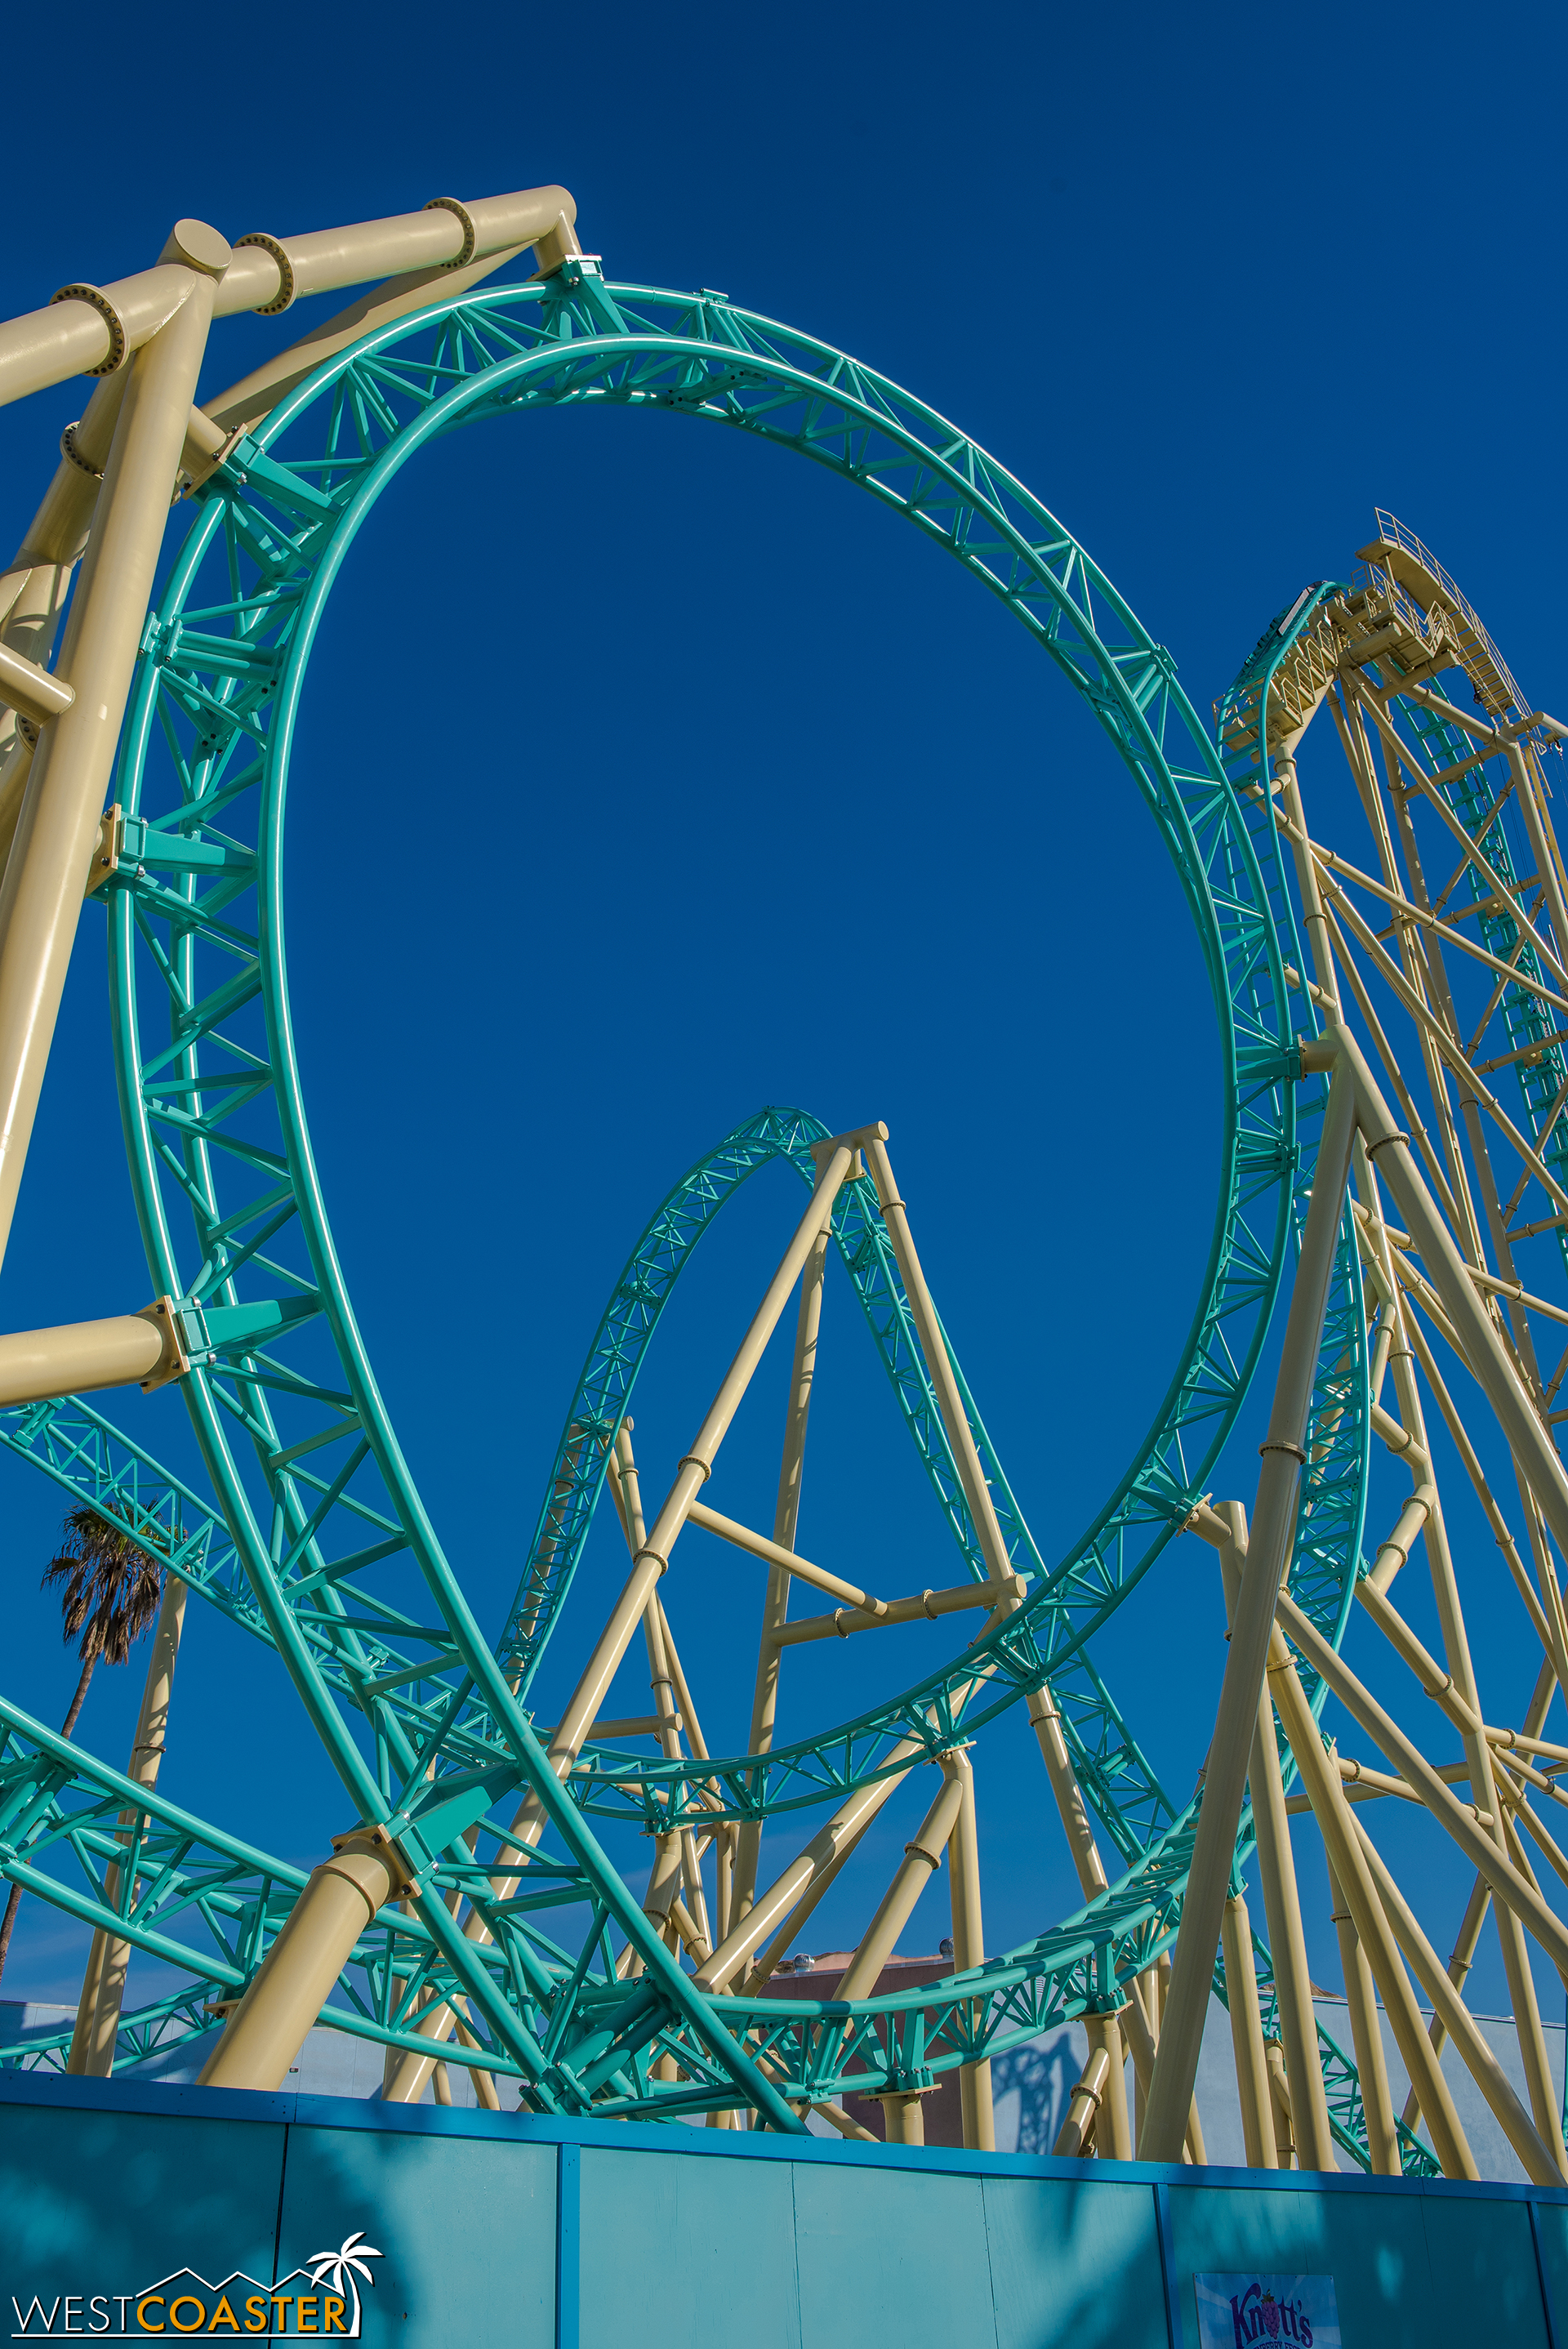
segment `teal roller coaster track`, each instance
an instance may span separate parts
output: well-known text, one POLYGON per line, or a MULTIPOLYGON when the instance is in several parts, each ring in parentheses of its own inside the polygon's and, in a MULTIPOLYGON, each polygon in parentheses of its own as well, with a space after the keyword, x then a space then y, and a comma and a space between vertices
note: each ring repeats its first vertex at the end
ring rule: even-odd
MULTIPOLYGON (((195 493, 190 531, 146 629, 119 764, 105 904, 114 1050, 130 1174, 154 1291, 176 1300, 187 1401, 209 1491, 170 1475, 88 1401, 40 1402, 0 1418, 0 1443, 160 1554, 193 1593, 274 1651, 357 1819, 394 1837, 412 1872, 408 1898, 377 1916, 320 2013, 323 2024, 423 2057, 422 2011, 459 2004, 467 2026, 443 2059, 515 2083, 527 2109, 655 2118, 738 2108, 791 2130, 804 2105, 924 2085, 1070 2017, 1114 2009, 1176 1936, 1199 1805, 1170 1796, 1096 1663, 1096 1638, 1193 1512, 1248 1391, 1305 1214, 1326 1089, 1302 1073, 1296 1031, 1315 1034, 1286 854, 1241 721, 1336 591, 1323 587, 1272 630, 1209 733, 1179 686, 1174 664, 1062 524, 956 428, 863 364, 721 297, 614 285, 578 256, 553 276, 442 298, 336 352, 235 443, 195 493), (944 548, 1027 630, 1115 744, 1168 852, 1198 936, 1214 1006, 1224 1079, 1220 1190, 1207 1265, 1163 1402, 1102 1509, 1060 1557, 1041 1553, 961 1375, 961 1392, 1023 1602, 941 1669, 820 1733, 758 1754, 645 1754, 623 1738, 592 1738, 562 1782, 532 1721, 531 1690, 605 1495, 606 1463, 677 1280, 716 1216, 758 1169, 782 1161, 810 1188, 824 1126, 801 1110, 766 1107, 710 1149, 672 1189, 629 1254, 577 1378, 513 1603, 499 1626, 476 1619, 409 1471, 354 1314, 312 1145, 291 1017, 283 868, 289 765, 317 629, 361 525, 405 463, 438 435, 548 408, 610 406, 682 413, 794 450, 864 491, 944 548), (665 1835, 824 1808, 922 1754, 934 1759, 1039 1689, 1052 1692, 1078 1780, 1121 1867, 1108 1889, 1024 1945, 923 1988, 838 2002, 704 1991, 603 1850, 602 1825, 665 1835), (506 1872, 513 1812, 531 1793, 549 1824, 525 1870, 506 1872)), ((121 1776, 0 1700, 0 1865, 12 1880, 170 1970, 174 1989, 121 2020, 117 2062, 131 2067, 243 1993, 288 1915, 305 1877, 121 1776)), ((1325 1637, 1340 1644, 1362 1561, 1372 1415, 1360 1259, 1347 1208, 1315 1384, 1291 1590, 1325 1637)), ((986 1563, 872 1182, 858 1175, 840 1191, 830 1231, 965 1577, 985 1582, 986 1563)), ((1355 2065, 1322 2035, 1335 2136, 1350 2158, 1368 2160, 1355 2065)), ((63 2064, 68 2032, 14 2060, 63 2064)), ((1253 1850, 1247 1814, 1234 1856, 1238 1883, 1253 1850)), ((1405 2166, 1436 2167, 1407 2128, 1405 2166)), ((1557 1063, 1529 1080, 1544 1104, 1557 1063)))

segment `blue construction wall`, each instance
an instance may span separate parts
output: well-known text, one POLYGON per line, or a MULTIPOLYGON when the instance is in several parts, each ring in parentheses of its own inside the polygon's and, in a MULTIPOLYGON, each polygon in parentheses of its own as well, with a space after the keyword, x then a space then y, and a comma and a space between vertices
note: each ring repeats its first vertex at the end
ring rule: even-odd
POLYGON ((0 2338, 145 2337, 165 2318, 183 2271, 215 2287, 236 2270, 265 2285, 359 2233, 382 2254, 363 2296, 363 2339, 380 2344, 509 2344, 525 2349, 680 2349, 728 2335, 757 2349, 1198 2349, 1194 2272, 1332 2273, 1346 2349, 1568 2348, 1553 2312, 1568 2316, 1568 2195, 1503 2185, 1412 2184, 837 2145, 691 2129, 552 2124, 467 2111, 11 2075, 0 2091, 0 2338), (176 2280, 139 2328, 138 2296, 176 2280))

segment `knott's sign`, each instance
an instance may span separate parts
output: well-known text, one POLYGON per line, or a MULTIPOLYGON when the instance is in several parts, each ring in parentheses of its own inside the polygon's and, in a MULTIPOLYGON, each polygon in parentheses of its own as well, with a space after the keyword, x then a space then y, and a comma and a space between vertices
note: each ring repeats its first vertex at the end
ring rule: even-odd
POLYGON ((1194 2276, 1202 2349, 1342 2349, 1334 2281, 1330 2275, 1268 2275, 1244 2274, 1194 2276))
POLYGON ((375 2277, 369 2262, 384 2258, 384 2252, 364 2242, 362 2230, 351 2235, 336 2251, 317 2252, 286 2276, 269 2283, 237 2271, 214 2284, 187 2267, 136 2291, 75 2295, 36 2293, 26 2302, 13 2296, 13 2341, 73 2338, 144 2342, 149 2335, 251 2336, 255 2339, 319 2336, 353 2340, 361 2337, 361 2283, 374 2289, 375 2277))

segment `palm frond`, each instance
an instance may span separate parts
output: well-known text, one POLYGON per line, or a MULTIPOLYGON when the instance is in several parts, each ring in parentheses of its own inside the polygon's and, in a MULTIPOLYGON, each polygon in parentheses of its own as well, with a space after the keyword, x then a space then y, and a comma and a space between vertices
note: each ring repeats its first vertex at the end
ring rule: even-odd
POLYGON ((131 1649, 156 1619, 161 1600, 164 1569, 160 1561, 128 1533, 87 1505, 70 1511, 62 1525, 63 1547, 43 1574, 41 1587, 61 1586, 62 1634, 67 1643, 77 1639, 81 1660, 98 1658, 112 1665, 127 1662, 131 1649))

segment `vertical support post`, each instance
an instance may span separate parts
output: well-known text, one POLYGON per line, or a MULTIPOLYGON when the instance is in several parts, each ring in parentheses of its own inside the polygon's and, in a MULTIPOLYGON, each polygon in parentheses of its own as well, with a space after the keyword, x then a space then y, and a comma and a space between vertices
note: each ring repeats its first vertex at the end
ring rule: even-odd
POLYGON ((1356 1834, 1336 1765, 1329 1760, 1283 1635, 1274 1632, 1269 1671, 1282 1720, 1309 1801, 1348 1905, 1409 2077, 1418 2084, 1434 2148, 1446 2176, 1475 2178, 1479 2174, 1446 2082, 1441 2076, 1384 1909, 1356 1834))
POLYGON ((1265 2057, 1268 2072, 1277 2168, 1283 2170, 1309 2166, 1297 2164, 1294 2127, 1293 2104, 1285 2064, 1285 2052, 1280 2041, 1272 2039, 1265 2042, 1265 2057))
MULTIPOLYGON (((1486 1879, 1478 1875, 1466 1906, 1446 1971, 1456 1990, 1461 1993, 1470 1968, 1491 1897, 1486 1879)), ((1436 2056, 1439 2057, 1448 2036, 1447 2024, 1435 2010, 1428 2032, 1436 2056)), ((1420 2108, 1418 2090, 1411 2086, 1401 2117, 1406 2127, 1414 2130, 1418 2124, 1420 2108)))
POLYGON ((214 285, 232 255, 222 238, 206 229, 200 254, 170 254, 191 268, 191 289, 179 309, 134 358, 108 461, 96 520, 67 625, 59 667, 76 689, 75 704, 45 728, 31 766, 0 894, 0 1257, 6 1246, 82 902, 83 892, 143 626, 211 316, 214 285))
POLYGON ((1234 1896, 1226 1900, 1221 1930, 1229 2009, 1247 2167, 1272 2169, 1277 2167, 1271 2097, 1247 1907, 1243 1897, 1234 1896))
POLYGON ((924 2144, 923 2106, 923 2091, 889 2093, 879 2097, 884 2115, 885 2143, 922 2147, 924 2144))
MULTIPOLYGON (((1159 2013, 1158 1968, 1148 1970, 1128 1985, 1130 1994, 1119 2018, 1134 2068, 1135 2092, 1132 2141, 1135 2158, 1140 2157, 1142 2130, 1149 2085, 1152 2079, 1158 2037, 1149 2021, 1146 1997, 1159 2013)), ((1185 2144, 1191 2162, 1202 2166, 1206 2162, 1206 2151, 1195 2095, 1190 2111, 1185 2144)))
MULTIPOLYGON (((69 2072, 104 2077, 111 2075, 131 1944, 99 1929, 94 1933, 80 1995, 67 2066, 69 2072)), ((189 1587, 175 1575, 167 1573, 159 1617, 155 1628, 127 1775, 142 1787, 155 1786, 166 1746, 168 1714, 189 1587)), ((119 1865, 114 1862, 106 1872, 106 1890, 115 1899, 119 1889, 119 1865)), ((139 1815, 126 1810, 118 1822, 125 1841, 139 1815)))
POLYGON ((1103 2085, 1096 2134, 1097 2148, 1101 2158, 1130 2161, 1134 2156, 1125 2088, 1125 2053, 1118 2013, 1086 2013, 1083 2020, 1091 2053, 1103 2051, 1109 2066, 1103 2085))
MULTIPOLYGON (((1499 1902, 1494 1916, 1533 2119, 1539 2135, 1554 2146, 1559 2165, 1568 2176, 1560 2111, 1552 2080, 1524 1929, 1511 1909, 1499 1902)), ((1443 1644, 1443 1659, 1458 1693, 1479 1723, 1483 1717, 1440 1497, 1436 1492, 1427 1512, 1424 1543, 1443 1644)), ((1490 1744, 1479 1729, 1461 1731, 1462 1746, 1470 1775, 1471 1796, 1480 1810, 1492 1817, 1492 1837, 1506 1852, 1490 1744)), ((1415 1443, 1430 1456, 1429 1438, 1410 1360, 1401 1356, 1395 1363, 1402 1422, 1415 1443)), ((1538 1529, 1532 1495, 1528 1501, 1532 1532, 1538 1529)))
POLYGON ((1248 1573, 1243 1584, 1225 1665, 1172 1973, 1171 1997, 1162 2026, 1145 2125, 1146 2158, 1179 2160, 1191 2098, 1277 1596, 1290 1560, 1309 1410, 1346 1183, 1354 1128, 1355 1092, 1349 1075, 1336 1069, 1330 1086, 1311 1202, 1287 1322, 1269 1431, 1264 1445, 1248 1573))
POLYGON ((1330 1857, 1327 1865, 1332 1921, 1336 1931, 1360 2086, 1371 2169, 1377 2175, 1399 2176, 1402 2168, 1371 1971, 1330 1857))
MULTIPOLYGON (((1290 2087, 1284 2156, 1279 2166, 1288 2167, 1292 2152, 1303 2169, 1334 2171, 1336 2166, 1318 2047, 1315 2014, 1271 1698, 1266 1688, 1261 1692, 1249 1765, 1249 1785, 1278 2016, 1284 2077, 1290 2087)), ((1231 1533, 1219 1553, 1228 1612, 1233 1617, 1250 1544, 1244 1506, 1231 1501, 1218 1511, 1231 1533)), ((1277 2103, 1271 2085, 1271 2109, 1277 2103)))
POLYGON ((1460 1341, 1466 1360, 1483 1392, 1561 1548, 1568 1555, 1568 1474, 1503 1348, 1502 1342, 1411 1155, 1407 1137, 1396 1126, 1360 1048, 1347 1030, 1336 1030, 1312 1050, 1314 1060, 1335 1058, 1354 1077, 1359 1118, 1367 1139, 1367 1148, 1393 1197, 1416 1250, 1460 1341))
POLYGON ((1308 837, 1295 759, 1287 750, 1274 757, 1274 771, 1280 784, 1285 812, 1294 830, 1289 835, 1304 912, 1305 938, 1312 975, 1331 1009, 1337 1009, 1338 994, 1330 935, 1315 865, 1306 843, 1308 837))
MULTIPOLYGON (((962 1804, 949 1840, 949 1881, 955 1971, 965 1972, 984 1961, 985 1947, 974 1773, 967 1751, 955 1748, 944 1757, 944 1768, 962 1787, 962 1804)), ((964 2145, 972 2150, 995 2151, 995 2142, 990 2061, 963 2065, 959 2073, 964 2145)))
MULTIPOLYGON (((829 1234, 824 1228, 802 1269, 794 1352, 772 1538, 779 1547, 794 1550, 802 1486, 804 1454, 819 1336, 829 1234)), ((790 1578, 782 1568, 769 1567, 748 1753, 758 1754, 770 1750, 774 1734, 781 1651, 776 1637, 788 1617, 790 1578)), ((743 1920, 755 1897, 762 1823, 749 1820, 740 1824, 731 1898, 731 1927, 743 1920)))
POLYGON ((1091 2047, 1083 2070, 1070 2095, 1066 2115, 1052 2148, 1053 2155, 1062 2158, 1088 2158, 1110 2065, 1103 2046, 1091 2047))

